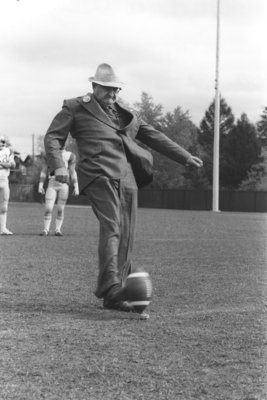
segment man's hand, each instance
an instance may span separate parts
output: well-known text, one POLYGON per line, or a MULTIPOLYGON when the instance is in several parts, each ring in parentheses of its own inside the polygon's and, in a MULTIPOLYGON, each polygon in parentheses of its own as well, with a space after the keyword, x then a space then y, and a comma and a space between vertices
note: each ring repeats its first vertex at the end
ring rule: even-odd
POLYGON ((38 192, 43 195, 45 194, 45 189, 44 191, 43 183, 39 183, 38 188, 38 192))
POLYGON ((69 175, 67 169, 64 167, 59 168, 55 169, 55 180, 62 183, 69 183, 69 175))
POLYGON ((195 156, 192 156, 187 160, 186 167, 194 167, 199 168, 203 166, 203 161, 199 158, 195 156))
POLYGON ((74 196, 78 196, 79 194, 79 189, 78 184, 76 184, 74 185, 73 194, 74 196))

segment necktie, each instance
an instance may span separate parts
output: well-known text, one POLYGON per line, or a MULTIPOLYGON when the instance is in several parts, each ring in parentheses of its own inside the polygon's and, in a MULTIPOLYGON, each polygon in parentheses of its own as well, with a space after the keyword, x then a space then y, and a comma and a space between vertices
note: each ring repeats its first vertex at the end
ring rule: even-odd
POLYGON ((108 105, 105 109, 106 112, 109 117, 115 125, 119 128, 120 126, 120 120, 117 112, 113 107, 109 106, 108 105))

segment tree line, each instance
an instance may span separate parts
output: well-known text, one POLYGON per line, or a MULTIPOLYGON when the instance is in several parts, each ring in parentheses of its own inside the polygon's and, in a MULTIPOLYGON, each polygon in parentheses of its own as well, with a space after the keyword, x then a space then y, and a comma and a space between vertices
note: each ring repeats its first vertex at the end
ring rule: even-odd
MULTIPOLYGON (((203 159, 204 165, 200 170, 189 170, 174 163, 158 153, 152 151, 154 158, 155 179, 151 186, 159 188, 194 189, 208 189, 212 188, 213 170, 213 154, 215 107, 215 100, 211 101, 198 128, 192 121, 188 111, 184 112, 179 106, 172 112, 163 113, 163 107, 159 104, 154 104, 153 99, 149 94, 142 92, 141 101, 134 104, 134 108, 145 121, 162 131, 169 137, 192 153, 203 159)), ((219 177, 220 189, 251 190, 267 190, 267 107, 265 107, 257 123, 250 122, 245 112, 236 121, 231 108, 221 96, 220 103, 220 136, 219 177)))
MULTIPOLYGON (((131 106, 120 99, 122 103, 136 112, 148 123, 158 130, 162 131, 173 140, 193 154, 201 157, 205 165, 199 170, 188 169, 149 149, 152 153, 154 158, 154 180, 149 187, 165 189, 211 189, 213 176, 213 153, 215 101, 211 102, 204 115, 198 127, 192 121, 188 111, 184 111, 178 106, 171 112, 163 113, 163 105, 154 103, 152 96, 145 92, 142 92, 140 101, 135 103, 131 106)), ((230 107, 222 96, 220 102, 220 140, 219 177, 220 189, 228 189, 262 191, 267 191, 267 106, 263 111, 257 123, 250 122, 245 112, 236 120, 230 107)), ((34 160, 27 159, 27 173, 20 176, 18 172, 10 177, 13 183, 36 183, 39 178, 40 160, 38 157, 34 160)), ((77 154, 75 142, 69 134, 66 147, 77 154)), ((43 152, 43 135, 38 135, 37 144, 39 154, 43 152)))

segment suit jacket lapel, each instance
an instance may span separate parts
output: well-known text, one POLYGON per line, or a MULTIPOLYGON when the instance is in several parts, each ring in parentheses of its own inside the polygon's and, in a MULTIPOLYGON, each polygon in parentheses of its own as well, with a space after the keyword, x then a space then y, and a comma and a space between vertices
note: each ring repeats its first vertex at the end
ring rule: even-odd
POLYGON ((83 108, 93 115, 96 118, 107 125, 111 126, 112 128, 116 128, 116 127, 108 116, 95 99, 91 94, 87 95, 91 98, 88 102, 87 96, 85 96, 79 99, 80 104, 84 107, 83 108), (83 100, 86 99, 87 101, 83 100))
MULTIPOLYGON (((117 126, 113 124, 112 120, 111 120, 92 95, 93 94, 89 94, 83 97, 79 98, 79 102, 85 110, 86 110, 90 113, 96 118, 107 125, 117 130, 118 130, 117 126)), ((126 110, 125 111, 132 115, 132 119, 128 125, 123 129, 121 130, 123 134, 124 132, 134 124, 134 120, 135 120, 134 116, 130 111, 126 110)), ((119 108, 124 109, 117 102, 116 104, 119 108)))

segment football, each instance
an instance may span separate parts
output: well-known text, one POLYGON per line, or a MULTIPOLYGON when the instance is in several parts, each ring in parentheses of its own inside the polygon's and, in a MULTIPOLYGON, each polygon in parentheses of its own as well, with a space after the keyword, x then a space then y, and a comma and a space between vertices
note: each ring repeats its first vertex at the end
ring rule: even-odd
POLYGON ((138 313, 142 313, 149 304, 151 299, 152 293, 152 283, 149 274, 146 272, 134 272, 129 274, 126 281, 125 287, 127 295, 127 300, 135 309, 138 313))

